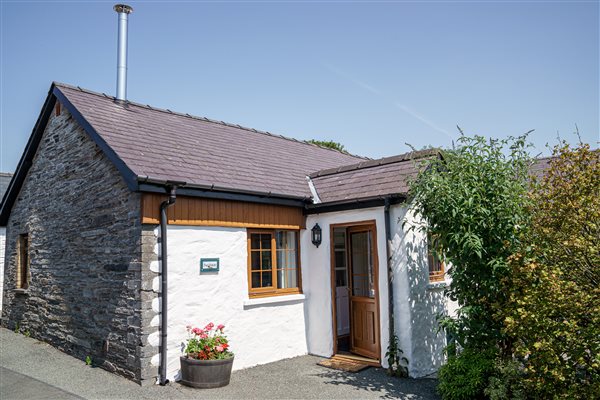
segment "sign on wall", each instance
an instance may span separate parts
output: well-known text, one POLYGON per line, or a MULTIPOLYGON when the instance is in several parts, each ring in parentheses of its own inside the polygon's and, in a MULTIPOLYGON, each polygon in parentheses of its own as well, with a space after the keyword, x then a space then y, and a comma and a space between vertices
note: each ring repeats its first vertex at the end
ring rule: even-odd
POLYGON ((213 272, 218 272, 219 270, 219 258, 201 258, 200 263, 200 273, 213 272))

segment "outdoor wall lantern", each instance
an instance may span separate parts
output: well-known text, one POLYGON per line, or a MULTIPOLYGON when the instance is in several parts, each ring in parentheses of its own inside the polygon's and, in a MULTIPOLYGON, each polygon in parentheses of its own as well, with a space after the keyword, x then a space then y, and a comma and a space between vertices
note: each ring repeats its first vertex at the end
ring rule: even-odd
POLYGON ((312 243, 318 248, 321 243, 322 239, 322 231, 320 226, 319 226, 317 222, 311 230, 312 238, 312 243))

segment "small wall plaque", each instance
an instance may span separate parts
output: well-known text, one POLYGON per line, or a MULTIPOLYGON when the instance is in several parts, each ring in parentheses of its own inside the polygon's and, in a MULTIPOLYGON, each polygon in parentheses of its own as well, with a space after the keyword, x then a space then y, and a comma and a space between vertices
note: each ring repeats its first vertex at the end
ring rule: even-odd
POLYGON ((201 258, 200 263, 200 273, 213 272, 218 272, 219 270, 219 258, 201 258))

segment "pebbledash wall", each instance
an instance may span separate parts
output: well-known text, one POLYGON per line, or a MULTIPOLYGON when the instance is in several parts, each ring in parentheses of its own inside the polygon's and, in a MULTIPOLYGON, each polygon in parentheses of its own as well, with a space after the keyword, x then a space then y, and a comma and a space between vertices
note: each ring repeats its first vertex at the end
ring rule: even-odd
MULTIPOLYGON (((223 323, 236 356, 233 369, 240 369, 308 353, 328 357, 333 354, 333 335, 330 254, 330 225, 374 220, 377 228, 377 249, 379 261, 379 299, 380 311, 381 359, 383 366, 387 367, 385 354, 389 341, 388 293, 384 207, 310 215, 305 223, 308 228, 317 223, 322 227, 322 244, 317 248, 311 242, 310 228, 301 230, 300 237, 302 282, 303 294, 252 299, 248 298, 247 265, 247 229, 198 226, 168 226, 168 292, 168 374, 170 379, 177 379, 179 371, 179 360, 187 334, 186 325, 203 326, 209 322, 223 323), (220 269, 218 273, 199 273, 199 258, 220 258, 220 269)), ((444 360, 442 350, 446 343, 443 333, 438 332, 436 319, 438 314, 448 313, 451 307, 443 293, 444 283, 429 284, 426 241, 422 233, 408 231, 408 226, 402 227, 402 221, 406 218, 416 223, 406 205, 391 206, 390 221, 392 236, 392 263, 394 274, 394 306, 395 332, 399 339, 401 347, 410 361, 409 370, 411 377, 421 377, 435 372, 444 360)), ((153 304, 154 315, 150 325, 158 327, 159 302, 157 298, 153 304)), ((158 331, 148 337, 148 344, 158 347, 158 331)), ((156 368, 159 364, 159 355, 155 354, 151 362, 156 368)), ((159 265, 157 260, 151 266, 152 271, 158 271, 159 265)), ((158 293, 159 281, 154 278, 154 292, 158 293)), ((153 250, 158 254, 158 246, 153 250)))
POLYGON ((119 173, 65 109, 58 116, 53 113, 46 127, 36 154, 7 223, 2 325, 31 335, 81 359, 90 356, 94 363, 135 380, 140 380, 141 324, 141 244, 140 195, 130 192, 119 173), (16 293, 16 246, 18 234, 28 233, 30 240, 30 285, 25 293, 16 293))
MULTIPOLYGON (((183 344, 187 336, 186 325, 203 327, 208 323, 223 324, 235 356, 234 369, 241 369, 307 353, 305 329, 304 295, 297 295, 255 299, 249 299, 247 275, 247 234, 245 228, 175 226, 169 225, 168 230, 168 358, 167 371, 169 379, 177 379, 180 367, 179 358, 182 354, 183 344), (220 271, 216 273, 200 273, 199 258, 220 258, 220 271)), ((149 343, 158 347, 159 338, 158 332, 149 338, 149 343)), ((152 360, 153 365, 159 366, 159 356, 157 353, 152 360)), ((158 313, 152 321, 152 326, 159 326, 158 313)), ((159 301, 154 302, 154 311, 158 312, 159 301)), ((157 292, 159 283, 157 278, 153 287, 157 292)), ((152 269, 158 269, 158 265, 153 265, 152 269)))

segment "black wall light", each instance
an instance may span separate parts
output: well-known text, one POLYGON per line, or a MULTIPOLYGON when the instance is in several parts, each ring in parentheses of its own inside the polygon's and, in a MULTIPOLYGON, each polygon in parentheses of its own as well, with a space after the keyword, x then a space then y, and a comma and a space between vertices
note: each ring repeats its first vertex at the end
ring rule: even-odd
POLYGON ((322 241, 322 231, 320 226, 316 223, 311 230, 312 239, 312 243, 318 248, 322 241))

